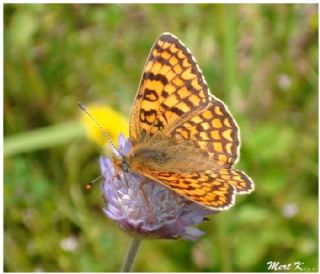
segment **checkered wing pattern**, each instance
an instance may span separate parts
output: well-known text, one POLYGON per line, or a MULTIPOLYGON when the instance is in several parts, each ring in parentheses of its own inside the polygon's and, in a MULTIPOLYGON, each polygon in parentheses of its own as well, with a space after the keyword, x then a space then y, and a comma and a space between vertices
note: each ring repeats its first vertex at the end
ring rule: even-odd
POLYGON ((192 116, 197 111, 207 106, 209 99, 209 91, 201 72, 195 60, 187 48, 175 37, 170 34, 165 33, 158 38, 152 49, 145 65, 138 92, 136 96, 131 115, 130 128, 130 138, 133 143, 138 140, 144 134, 152 135, 165 128, 175 126, 179 120, 192 116))
POLYGON ((136 96, 131 115, 130 128, 130 138, 134 146, 143 140, 146 135, 150 138, 156 134, 169 138, 173 138, 177 141, 188 141, 212 162, 212 170, 187 173, 165 172, 161 170, 149 170, 145 167, 141 167, 140 173, 161 183, 191 200, 212 209, 228 209, 234 202, 234 194, 250 193, 253 189, 253 181, 243 172, 232 168, 238 159, 240 142, 238 126, 225 104, 211 94, 200 69, 190 51, 184 46, 180 40, 168 33, 164 33, 156 41, 146 62, 138 91, 136 96))
POLYGON ((164 184, 176 192, 185 197, 208 208, 215 210, 225 210, 229 208, 234 204, 235 188, 225 180, 218 178, 217 173, 211 170, 181 174, 179 174, 172 172, 162 172, 150 170, 148 175, 153 179, 155 179, 164 184))

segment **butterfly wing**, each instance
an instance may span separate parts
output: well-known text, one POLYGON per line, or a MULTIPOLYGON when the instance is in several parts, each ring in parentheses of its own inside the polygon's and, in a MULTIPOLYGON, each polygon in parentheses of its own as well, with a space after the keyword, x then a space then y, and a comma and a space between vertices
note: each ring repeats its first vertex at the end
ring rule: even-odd
POLYGON ((235 195, 235 187, 227 182, 227 181, 217 177, 216 171, 206 170, 207 171, 179 174, 172 172, 163 172, 155 170, 149 170, 144 175, 163 184, 179 194, 196 203, 214 210, 225 210, 234 205, 235 195))
POLYGON ((239 129, 234 119, 224 104, 215 97, 211 96, 210 101, 206 107, 191 117, 188 117, 170 129, 170 132, 166 133, 174 138, 191 140, 195 146, 208 155, 208 158, 213 160, 218 163, 223 167, 232 167, 239 157, 239 148, 240 144, 239 129))
POLYGON ((152 49, 145 65, 138 92, 136 96, 131 114, 130 129, 130 138, 133 143, 137 142, 141 136, 146 134, 150 136, 167 127, 175 124, 182 119, 192 116, 194 113, 206 107, 209 101, 209 90, 200 70, 194 58, 187 48, 175 37, 171 34, 165 32, 156 41, 152 49))
POLYGON ((171 136, 173 138, 191 141, 194 147, 199 148, 203 153, 207 154, 208 158, 212 160, 222 168, 218 171, 221 179, 227 181, 235 187, 237 194, 243 194, 252 192, 254 189, 254 184, 251 178, 244 173, 233 168, 233 166, 239 157, 240 138, 238 125, 228 110, 224 103, 213 96, 211 96, 210 101, 206 107, 191 117, 187 117, 171 128, 169 132, 166 132, 167 136, 171 136))
POLYGON ((238 194, 247 194, 253 191, 254 189, 254 184, 252 180, 247 174, 242 171, 233 168, 231 169, 220 169, 216 171, 212 171, 217 174, 217 179, 223 180, 224 181, 234 186, 237 195, 238 194))
POLYGON ((233 202, 233 194, 250 193, 254 188, 252 180, 244 173, 232 168, 239 157, 239 148, 240 144, 239 129, 236 122, 223 102, 211 95, 200 69, 191 53, 180 40, 168 33, 164 33, 156 41, 147 60, 137 95, 135 99, 131 115, 130 128, 130 138, 134 146, 145 135, 152 136, 159 133, 166 138, 174 138, 179 141, 184 139, 192 142, 194 146, 208 155, 208 159, 213 161, 219 165, 222 169, 210 171, 210 175, 200 172, 190 175, 185 174, 167 173, 159 171, 148 171, 144 169, 141 174, 163 183, 175 191, 199 203, 215 209, 221 209, 229 207, 233 202), (185 176, 193 176, 198 179, 191 180, 185 176), (204 198, 198 193, 206 193, 204 198), (189 186, 193 189, 183 189, 189 186))

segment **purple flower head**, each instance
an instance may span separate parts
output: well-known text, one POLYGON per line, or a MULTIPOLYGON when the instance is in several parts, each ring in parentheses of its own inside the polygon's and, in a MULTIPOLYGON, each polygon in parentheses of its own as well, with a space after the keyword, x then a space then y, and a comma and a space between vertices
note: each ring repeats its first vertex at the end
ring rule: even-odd
MULTIPOLYGON (((135 173, 116 172, 111 161, 108 158, 100 157, 100 165, 104 179, 102 186, 102 191, 106 204, 104 211, 107 216, 118 223, 122 229, 133 235, 142 237, 151 238, 174 239, 181 237, 188 240, 196 240, 205 233, 192 226, 203 221, 205 215, 217 213, 218 211, 210 210, 195 203, 172 191, 160 183, 135 173)), ((131 150, 131 143, 123 135, 119 135, 119 150, 121 154, 125 155, 131 150)), ((114 151, 117 156, 120 156, 118 152, 114 151)))

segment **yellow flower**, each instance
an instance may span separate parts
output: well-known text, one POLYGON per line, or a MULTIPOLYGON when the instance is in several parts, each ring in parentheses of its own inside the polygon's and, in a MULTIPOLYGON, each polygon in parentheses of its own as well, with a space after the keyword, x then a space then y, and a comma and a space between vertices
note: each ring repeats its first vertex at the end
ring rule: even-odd
MULTIPOLYGON (((115 144, 119 134, 119 133, 123 133, 124 135, 128 136, 128 123, 127 119, 123 117, 120 113, 112 109, 111 107, 94 104, 86 106, 88 111, 101 126, 106 133, 110 136, 115 144)), ((83 112, 81 116, 81 121, 84 125, 87 131, 88 138, 92 140, 100 146, 106 145, 107 141, 99 128, 86 113, 83 112)))

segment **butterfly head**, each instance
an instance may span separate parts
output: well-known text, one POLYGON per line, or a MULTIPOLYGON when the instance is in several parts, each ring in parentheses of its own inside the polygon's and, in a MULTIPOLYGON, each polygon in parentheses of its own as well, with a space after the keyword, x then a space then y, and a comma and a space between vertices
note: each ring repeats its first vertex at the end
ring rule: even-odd
POLYGON ((121 154, 120 157, 114 155, 112 159, 114 167, 115 167, 116 171, 121 172, 129 173, 131 170, 130 171, 130 166, 128 160, 126 156, 121 154))
POLYGON ((122 161, 121 166, 122 170, 126 173, 129 173, 130 171, 130 167, 127 161, 123 160, 125 161, 122 161))

